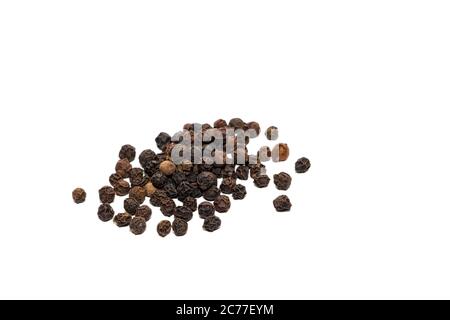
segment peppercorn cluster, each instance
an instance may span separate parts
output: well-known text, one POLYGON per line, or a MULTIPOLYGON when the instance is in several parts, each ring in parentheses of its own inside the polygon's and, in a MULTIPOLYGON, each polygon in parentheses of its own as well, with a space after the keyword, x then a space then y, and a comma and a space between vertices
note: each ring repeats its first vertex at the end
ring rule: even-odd
MULTIPOLYGON (((289 146, 285 143, 276 144, 272 149, 267 146, 260 147, 256 155, 249 155, 247 147, 252 138, 256 137, 261 133, 260 125, 256 122, 245 122, 239 118, 234 118, 228 122, 222 119, 215 121, 213 125, 207 124, 200 125, 191 123, 184 125, 182 133, 190 135, 193 141, 199 133, 193 129, 201 125, 201 135, 214 127, 220 134, 224 145, 231 142, 234 147, 226 152, 214 152, 211 158, 203 157, 200 164, 193 158, 196 153, 204 151, 213 140, 206 142, 202 141, 201 147, 194 145, 191 151, 192 158, 178 162, 174 161, 172 151, 180 144, 179 135, 172 136, 162 131, 155 139, 158 152, 148 149, 141 152, 138 157, 134 146, 126 145, 121 147, 114 172, 109 177, 109 185, 101 187, 98 192, 100 203, 97 213, 99 219, 104 222, 112 221, 119 227, 128 227, 133 234, 138 235, 144 233, 151 218, 153 210, 158 211, 166 218, 157 223, 156 228, 158 236, 165 237, 172 232, 176 236, 184 236, 188 230, 188 222, 196 216, 203 220, 203 229, 208 232, 214 232, 222 226, 220 215, 229 211, 231 207, 231 200, 243 200, 247 194, 247 189, 241 182, 251 178, 256 188, 267 188, 272 180, 267 174, 264 162, 270 161, 277 162, 286 161, 289 156, 289 146), (230 135, 228 129, 252 130, 255 134, 246 140, 244 148, 237 148, 237 135, 230 135), (123 197, 123 210, 116 213, 111 205, 119 197, 123 197), (244 163, 238 162, 238 158, 244 159, 244 163), (224 161, 215 161, 219 158, 224 161)), ((288 173, 281 172, 272 176, 276 189, 285 191, 289 189, 292 179, 288 173)), ((272 203, 277 212, 290 211, 292 204, 287 195, 279 195, 272 203)), ((310 161, 306 158, 299 158, 295 164, 295 173, 305 173, 310 169, 310 161)), ((264 134, 269 141, 277 140, 279 135, 278 128, 270 125, 264 134)), ((86 199, 86 192, 78 187, 72 194, 74 202, 81 203, 86 199)))

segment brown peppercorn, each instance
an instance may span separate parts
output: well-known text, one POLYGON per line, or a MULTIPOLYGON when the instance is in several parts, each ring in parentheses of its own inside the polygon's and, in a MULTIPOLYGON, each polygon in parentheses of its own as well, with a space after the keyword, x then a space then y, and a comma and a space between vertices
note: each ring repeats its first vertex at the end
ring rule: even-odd
POLYGON ((110 221, 114 216, 114 211, 110 204, 106 204, 104 203, 99 206, 97 214, 99 219, 104 222, 110 221))
POLYGON ((169 176, 173 174, 176 170, 176 166, 175 165, 172 161, 166 160, 161 163, 159 169, 160 167, 160 170, 164 175, 169 176))
POLYGON ((241 165, 236 168, 236 177, 241 180, 248 180, 249 174, 249 167, 241 165))
POLYGON ((280 144, 275 145, 272 151, 272 159, 274 162, 278 162, 285 161, 288 159, 289 155, 289 149, 288 145, 284 143, 280 143, 280 144))
POLYGON ((149 182, 143 187, 145 188, 147 197, 151 197, 152 194, 157 190, 153 185, 151 182, 149 182))
POLYGON ((177 218, 175 218, 172 224, 172 229, 173 231, 176 236, 184 236, 187 232, 188 228, 188 224, 185 220, 177 218))
POLYGON ((183 206, 187 207, 193 212, 195 212, 197 209, 197 199, 191 196, 187 197, 186 197, 183 202, 183 206))
POLYGON ((215 121, 214 124, 214 128, 222 128, 227 126, 227 122, 226 121, 222 119, 219 119, 215 121))
POLYGON ((274 126, 270 126, 266 131, 265 134, 268 140, 277 140, 278 138, 278 128, 274 126))
POLYGON ((109 204, 114 202, 115 197, 115 193, 114 189, 110 186, 105 186, 100 189, 99 190, 99 198, 101 203, 105 203, 109 204))
POLYGON ((125 159, 125 158, 129 160, 129 162, 131 162, 135 159, 136 153, 136 151, 134 147, 128 144, 127 144, 123 146, 122 146, 119 153, 119 158, 121 159, 125 159))
POLYGON ((249 130, 254 130, 254 131, 256 135, 253 137, 252 135, 251 138, 255 138, 255 137, 259 136, 260 132, 261 131, 260 126, 258 122, 256 122, 252 121, 248 123, 247 126, 249 130))
POLYGON ((214 205, 209 202, 201 202, 198 208, 198 212, 201 219, 204 219, 215 214, 215 210, 214 205))
POLYGON ((145 188, 137 186, 132 188, 131 189, 129 193, 129 197, 134 199, 136 200, 141 204, 145 201, 146 195, 147 194, 145 188))
POLYGON ((245 123, 242 119, 238 118, 234 118, 229 121, 229 126, 234 128, 237 129, 244 129, 246 125, 245 123))
POLYGON ((218 197, 219 197, 221 192, 217 186, 213 186, 207 190, 203 192, 203 196, 205 200, 212 201, 213 201, 218 197))
POLYGON ((233 191, 236 185, 236 179, 235 179, 231 177, 227 177, 223 179, 221 184, 220 187, 221 192, 225 194, 231 194, 233 191))
POLYGON ((278 197, 273 201, 274 208, 275 206, 276 211, 281 212, 290 211, 292 205, 289 198, 285 195, 282 195, 278 197))
POLYGON ((117 196, 124 196, 128 194, 130 190, 130 185, 126 180, 122 179, 118 181, 114 187, 114 190, 117 196))
POLYGON ((170 199, 164 191, 162 190, 157 189, 150 197, 150 202, 153 206, 158 207, 160 207, 162 204, 164 200, 170 200, 170 199))
POLYGON ((210 216, 205 219, 203 225, 203 229, 208 232, 213 232, 219 229, 221 225, 221 220, 219 217, 215 216, 210 216))
POLYGON ((268 186, 270 182, 270 178, 266 175, 258 175, 254 180, 254 185, 259 188, 264 188, 268 186))
POLYGON ((133 168, 130 173, 130 182, 132 187, 139 186, 143 187, 147 183, 149 182, 149 178, 145 175, 144 174, 144 170, 140 168, 133 168))
POLYGON ((145 232, 146 228, 146 222, 145 218, 136 216, 134 217, 133 217, 130 223, 130 230, 133 234, 138 235, 142 234, 145 232))
POLYGON ((166 220, 163 220, 159 222, 157 226, 157 232, 159 236, 164 237, 168 235, 171 231, 172 226, 170 221, 166 220))
POLYGON ((295 171, 298 173, 304 173, 308 171, 311 165, 310 160, 304 157, 298 159, 295 164, 295 171))
POLYGON ((125 212, 126 213, 120 213, 115 216, 113 220, 114 223, 119 227, 125 227, 129 225, 132 219, 132 216, 129 214, 125 212))
POLYGON ((274 176, 274 183, 277 189, 280 190, 288 190, 291 184, 292 179, 290 175, 284 172, 280 172, 282 173, 276 174, 274 176))
POLYGON ((179 206, 175 209, 174 216, 177 218, 182 219, 186 221, 190 221, 193 217, 193 211, 188 208, 184 206, 179 206))
POLYGON ((115 168, 117 174, 118 174, 123 178, 128 178, 132 169, 132 167, 128 159, 125 158, 118 161, 115 168))
POLYGON ((245 186, 241 184, 237 184, 234 189, 232 195, 232 196, 234 200, 240 200, 244 199, 247 193, 246 188, 245 186))
POLYGON ((264 164, 255 164, 257 165, 253 165, 250 169, 250 174, 251 178, 255 179, 257 177, 261 175, 266 175, 266 168, 264 164))
POLYGON ((111 174, 109 178, 110 185, 113 187, 115 187, 122 178, 119 174, 115 173, 113 174, 111 174))
POLYGON ((165 198, 161 200, 161 202, 160 209, 163 215, 169 217, 175 214, 176 206, 175 201, 169 198, 165 198))
POLYGON ((220 195, 220 196, 215 199, 217 200, 214 200, 214 206, 216 211, 220 213, 224 213, 228 211, 230 208, 231 204, 230 199, 228 196, 224 195, 220 195))
POLYGON ((132 215, 134 215, 137 211, 138 207, 139 209, 140 204, 136 199, 132 198, 128 198, 124 200, 124 208, 126 212, 132 215))
POLYGON ((271 150, 268 146, 264 146, 260 148, 257 154, 258 160, 262 162, 266 162, 270 160, 271 160, 271 150))
POLYGON ((152 213, 152 211, 150 207, 146 205, 141 205, 137 210, 135 216, 138 217, 142 217, 147 221, 149 221, 151 217, 152 213))
POLYGON ((86 192, 81 188, 77 188, 73 190, 72 195, 73 201, 77 204, 83 203, 85 201, 86 197, 86 192))

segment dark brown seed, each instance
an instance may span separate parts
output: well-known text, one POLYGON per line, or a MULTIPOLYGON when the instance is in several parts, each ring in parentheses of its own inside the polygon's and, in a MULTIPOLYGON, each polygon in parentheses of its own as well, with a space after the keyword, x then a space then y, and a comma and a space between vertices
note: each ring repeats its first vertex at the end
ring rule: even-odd
POLYGON ((161 132, 155 139, 157 146, 160 150, 163 150, 165 145, 166 145, 171 142, 171 136, 168 134, 164 132, 161 132))
POLYGON ((209 232, 213 232, 219 229, 221 225, 221 221, 219 217, 215 216, 212 216, 208 217, 204 220, 203 227, 204 230, 209 232))
POLYGON ((138 186, 143 187, 149 181, 148 177, 144 176, 144 170, 140 168, 133 168, 130 173, 130 182, 132 187, 138 186))
POLYGON ((218 186, 214 186, 208 189, 209 190, 204 191, 203 196, 206 199, 204 200, 212 201, 216 200, 220 195, 221 192, 220 191, 217 187, 218 186))
POLYGON ((171 200, 163 190, 156 190, 150 197, 150 202, 153 206, 158 207, 160 207, 165 200, 171 200))
POLYGON ((220 119, 214 122, 214 128, 222 128, 227 126, 227 122, 225 120, 221 119, 220 119))
POLYGON ((151 197, 152 194, 157 190, 153 185, 151 182, 149 182, 145 184, 144 189, 145 187, 147 197, 151 197))
POLYGON ((187 233, 188 227, 188 225, 186 221, 182 219, 176 218, 175 218, 172 224, 172 229, 175 235, 178 236, 183 236, 187 233))
POLYGON ((150 207, 146 205, 141 205, 137 210, 135 216, 138 217, 142 217, 147 221, 149 221, 151 217, 152 213, 152 211, 150 207))
POLYGON ((204 219, 206 218, 214 215, 215 211, 214 205, 209 202, 203 202, 199 205, 198 210, 200 218, 204 219))
POLYGON ((174 215, 176 209, 176 205, 174 201, 173 200, 169 198, 164 198, 166 199, 162 199, 160 209, 164 216, 170 217, 170 216, 174 215))
POLYGON ((238 118, 234 118, 229 121, 229 126, 234 128, 237 129, 244 129, 246 125, 245 123, 242 119, 238 118))
POLYGON ((275 206, 276 211, 281 212, 290 211, 292 205, 289 198, 285 195, 282 195, 278 197, 273 201, 274 208, 275 206))
POLYGON ((310 160, 304 157, 303 157, 299 159, 298 159, 295 164, 295 171, 298 173, 304 173, 308 171, 311 165, 310 162, 310 160))
POLYGON ((274 176, 274 183, 277 189, 280 190, 288 190, 291 184, 292 179, 290 175, 284 172, 280 172, 282 173, 276 174, 274 176))
POLYGON ((237 167, 236 172, 236 177, 241 180, 248 180, 249 174, 249 167, 241 165, 237 167))
POLYGON ((183 206, 187 207, 193 212, 195 212, 197 209, 197 199, 193 197, 186 197, 183 202, 183 206))
POLYGON ((212 187, 213 186, 217 186, 217 176, 214 174, 210 172, 202 172, 198 175, 197 180, 197 182, 200 189, 202 190, 206 190, 212 187))
POLYGON ((99 219, 104 222, 110 221, 114 216, 114 211, 110 204, 101 204, 98 209, 98 213, 97 211, 98 217, 99 219))
POLYGON ((133 234, 138 235, 142 234, 145 232, 146 228, 146 222, 145 218, 135 216, 137 217, 132 218, 132 219, 130 223, 130 230, 133 234))
POLYGON ((266 131, 265 134, 268 140, 277 140, 278 138, 278 128, 274 126, 270 126, 266 131))
POLYGON ((81 188, 77 188, 73 190, 72 195, 73 201, 77 204, 83 203, 86 199, 86 192, 81 188))
POLYGON ((237 184, 234 189, 232 195, 232 196, 234 200, 240 200, 244 199, 247 193, 246 188, 245 186, 241 184, 237 184))
POLYGON ((119 174, 115 173, 113 174, 111 174, 109 178, 110 185, 113 187, 117 187, 116 186, 121 179, 122 181, 122 178, 119 174))
POLYGON ((105 203, 109 204, 114 202, 115 197, 115 193, 114 189, 110 186, 105 186, 100 189, 99 190, 99 198, 101 203, 105 203))
POLYGON ((114 223, 119 227, 125 227, 129 225, 132 219, 132 216, 129 214, 125 212, 126 213, 120 213, 115 216, 113 220, 114 223))
POLYGON ((184 206, 178 206, 176 209, 174 214, 176 218, 182 219, 186 221, 190 221, 193 217, 193 211, 188 208, 184 206))
POLYGON ((128 198, 124 200, 124 208, 126 212, 132 215, 134 215, 137 211, 138 207, 139 209, 140 204, 136 199, 132 198, 128 198))
POLYGON ((250 176, 254 179, 259 176, 262 175, 266 175, 266 170, 265 165, 261 164, 256 164, 250 168, 250 176))
POLYGON ((120 179, 122 180, 117 181, 116 185, 114 186, 114 190, 117 196, 124 196, 128 194, 130 190, 130 185, 126 180, 120 179))
POLYGON ((266 175, 259 175, 254 179, 254 183, 256 187, 260 188, 264 188, 268 186, 270 182, 270 178, 266 175))
POLYGON ((236 181, 234 178, 228 177, 223 179, 221 184, 220 186, 220 190, 225 194, 232 194, 233 191, 236 185, 236 181))
POLYGON ((129 197, 134 199, 140 203, 138 204, 142 204, 145 200, 147 194, 145 188, 137 186, 132 188, 131 189, 129 193, 129 197))
POLYGON ((128 144, 123 146, 122 146, 119 153, 119 158, 122 159, 128 159, 130 163, 131 162, 135 159, 136 153, 136 151, 134 147, 128 144))
POLYGON ((166 160, 161 163, 159 167, 160 170, 164 175, 169 176, 173 174, 176 170, 176 166, 175 165, 172 161, 166 160))
POLYGON ((128 159, 125 158, 118 161, 115 168, 117 174, 118 174, 123 178, 128 178, 132 169, 132 167, 128 159))
POLYGON ((254 138, 258 136, 259 136, 261 130, 260 127, 259 123, 252 121, 247 124, 248 129, 250 130, 254 130, 254 131, 256 135, 253 137, 252 135, 252 138, 254 138))
POLYGON ((166 183, 167 182, 167 178, 165 175, 158 171, 151 177, 151 182, 155 188, 162 189, 166 183))
POLYGON ((214 202, 214 206, 216 211, 220 213, 223 213, 227 212, 230 208, 231 204, 230 199, 228 196, 224 195, 220 195, 214 202))
POLYGON ((172 226, 170 221, 166 220, 163 220, 159 222, 157 226, 157 232, 159 236, 164 237, 168 235, 171 231, 172 226))
POLYGON ((156 158, 156 156, 155 152, 149 149, 147 149, 142 152, 139 157, 139 161, 142 167, 146 170, 152 166, 152 160, 153 162, 156 158))
POLYGON ((285 161, 288 159, 289 155, 289 149, 288 145, 284 143, 280 143, 280 144, 275 145, 272 151, 272 160, 275 162, 280 162, 285 161))

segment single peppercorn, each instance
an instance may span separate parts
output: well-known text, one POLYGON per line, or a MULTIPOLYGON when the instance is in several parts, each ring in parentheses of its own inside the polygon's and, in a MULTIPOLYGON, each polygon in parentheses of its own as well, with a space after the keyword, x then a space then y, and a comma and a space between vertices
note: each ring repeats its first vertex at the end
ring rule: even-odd
POLYGON ((123 146, 122 146, 119 153, 119 158, 122 159, 126 158, 130 162, 131 162, 135 159, 136 155, 136 151, 134 147, 128 144, 127 144, 123 146))
POLYGON ((162 237, 166 237, 171 231, 172 225, 170 221, 166 220, 163 220, 159 222, 157 226, 157 231, 158 235, 162 237))
POLYGON ((81 188, 77 188, 73 190, 72 195, 73 201, 77 204, 83 203, 86 199, 86 192, 81 188))
POLYGON ((176 209, 176 205, 174 201, 172 199, 168 198, 161 200, 161 202, 160 209, 163 215, 169 217, 173 215, 174 215, 176 209))
POLYGON ((100 189, 99 190, 99 198, 101 203, 107 203, 109 204, 114 202, 115 197, 115 193, 114 189, 110 186, 105 186, 100 189))
POLYGON ((145 232, 146 228, 146 222, 145 218, 136 216, 134 217, 133 217, 130 223, 130 230, 133 234, 138 235, 142 234, 145 232))
POLYGON ((155 139, 157 146, 160 150, 163 150, 165 145, 171 142, 171 136, 168 134, 164 132, 161 132, 155 139))
POLYGON ((160 207, 165 200, 171 200, 163 190, 156 190, 150 197, 150 202, 153 206, 158 207, 160 207))
POLYGON ((142 217, 147 221, 149 221, 151 217, 152 213, 152 211, 150 207, 146 205, 141 205, 137 210, 135 216, 138 217, 142 217))
POLYGON ((212 216, 215 214, 215 210, 214 205, 209 202, 203 202, 199 204, 198 211, 200 218, 204 219, 208 217, 212 216))
POLYGON ((217 186, 217 176, 214 174, 210 172, 201 172, 197 177, 197 181, 198 185, 201 190, 206 190, 212 187, 213 186, 217 186))
POLYGON ((132 219, 132 216, 128 213, 124 212, 126 213, 120 213, 115 216, 113 220, 114 223, 119 227, 125 227, 129 225, 132 219))
POLYGON ((128 178, 130 173, 132 169, 132 167, 128 159, 125 158, 118 161, 115 168, 117 174, 118 174, 123 178, 128 178))
POLYGON ((116 186, 121 179, 122 181, 122 178, 119 174, 115 173, 113 174, 111 174, 109 178, 110 185, 113 187, 117 187, 116 186))
POLYGON ((194 197, 186 197, 183 202, 183 206, 187 207, 188 208, 193 212, 195 212, 197 209, 197 199, 194 197))
POLYGON ((226 121, 222 119, 219 119, 215 121, 214 124, 214 128, 222 128, 227 126, 227 122, 226 121))
POLYGON ((254 183, 256 187, 260 188, 264 188, 268 186, 270 182, 270 178, 266 175, 260 175, 254 178, 254 183))
POLYGON ((249 167, 241 165, 236 168, 236 177, 241 180, 248 180, 249 174, 249 167))
POLYGON ((172 179, 177 186, 182 182, 187 180, 186 176, 183 172, 177 171, 172 175, 172 179))
POLYGON ((272 151, 272 160, 275 162, 280 162, 285 161, 288 159, 289 155, 289 149, 288 145, 284 143, 280 143, 280 144, 275 145, 272 151))
POLYGON ((251 178, 255 179, 257 177, 261 175, 266 175, 266 170, 265 165, 264 165, 260 163, 259 164, 253 165, 252 166, 250 169, 250 174, 251 178))
POLYGON ((145 200, 147 194, 145 188, 137 186, 132 188, 131 189, 129 193, 129 197, 134 199, 140 203, 138 204, 142 204, 145 200))
POLYGON ((203 229, 208 232, 213 232, 219 229, 221 225, 221 220, 219 217, 215 216, 210 216, 205 219, 203 225, 203 229))
POLYGON ((147 149, 142 152, 139 157, 139 161, 141 165, 144 169, 145 170, 150 167, 152 166, 152 161, 155 160, 156 156, 155 152, 150 149, 147 149))
POLYGON ((292 205, 289 198, 285 195, 282 195, 278 197, 273 201, 274 208, 275 206, 276 211, 281 212, 290 211, 292 205))
POLYGON ((99 219, 104 222, 110 221, 114 216, 114 211, 110 204, 104 203, 99 206, 97 214, 99 219))
POLYGON ((234 189, 236 185, 236 181, 234 178, 228 177, 223 179, 221 184, 220 187, 221 192, 225 194, 232 194, 234 189))
POLYGON ((132 168, 131 172, 130 173, 130 182, 132 187, 138 186, 143 187, 149 181, 148 177, 144 176, 144 170, 140 168, 132 168))
POLYGON ((159 189, 163 188, 165 184, 167 181, 167 177, 163 174, 160 172, 156 172, 150 179, 153 185, 154 186, 159 189))
POLYGON ((186 221, 190 221, 193 217, 193 211, 188 208, 184 206, 178 206, 176 209, 174 214, 176 218, 182 219, 186 221))
POLYGON ((216 211, 220 213, 224 213, 228 211, 230 209, 231 205, 230 199, 228 196, 224 195, 220 195, 220 196, 215 199, 217 200, 214 200, 214 206, 216 211))
POLYGON ((221 192, 220 191, 217 186, 214 186, 203 192, 203 196, 205 200, 212 201, 213 201, 219 197, 221 192))
POLYGON ((238 118, 234 118, 229 121, 229 126, 234 128, 237 129, 244 129, 246 125, 245 123, 242 119, 238 118))
POLYGON ((265 134, 268 140, 277 140, 278 138, 278 128, 274 126, 270 126, 266 131, 265 134))
POLYGON ((241 200, 245 198, 247 193, 246 188, 245 186, 241 184, 237 184, 234 189, 232 195, 233 199, 236 200, 241 200))
POLYGON ((271 153, 272 153, 271 149, 267 146, 264 146, 260 148, 257 154, 258 160, 262 162, 266 162, 270 160, 271 160, 271 153))
POLYGON ((164 188, 163 188, 167 195, 169 197, 173 199, 177 198, 178 197, 178 193, 176 185, 172 181, 168 181, 164 186, 164 188))
POLYGON ((292 179, 290 175, 284 172, 280 172, 282 173, 276 174, 274 176, 274 183, 277 189, 280 190, 288 190, 291 184, 292 179))
POLYGON ((130 190, 130 185, 126 180, 122 179, 118 181, 114 187, 114 190, 117 196, 124 196, 128 194, 130 190))
POLYGON ((177 218, 175 218, 172 224, 172 229, 173 231, 176 236, 184 236, 187 232, 188 228, 188 224, 185 220, 177 218))
POLYGON ((140 204, 136 199, 132 198, 128 198, 124 200, 124 208, 126 212, 132 215, 134 215, 139 207, 140 205, 140 204))
POLYGON ((311 165, 310 160, 304 157, 298 159, 295 164, 295 171, 298 173, 306 173, 309 169, 311 165))
POLYGON ((172 161, 166 160, 162 162, 159 167, 160 171, 165 175, 168 176, 172 175, 176 170, 176 166, 175 165, 172 161))

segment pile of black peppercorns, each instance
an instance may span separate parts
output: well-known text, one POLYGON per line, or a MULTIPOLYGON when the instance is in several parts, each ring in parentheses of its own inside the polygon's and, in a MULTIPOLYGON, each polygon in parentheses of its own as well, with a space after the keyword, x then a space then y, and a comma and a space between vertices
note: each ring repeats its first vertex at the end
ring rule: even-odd
MULTIPOLYGON (((241 180, 248 180, 250 175, 256 188, 266 188, 271 180, 267 174, 263 162, 271 160, 275 162, 286 161, 289 156, 289 146, 284 143, 277 144, 272 150, 267 146, 261 147, 256 155, 249 155, 245 145, 243 149, 236 148, 236 135, 229 136, 229 128, 246 130, 251 129, 256 133, 253 137, 260 135, 260 125, 256 122, 245 122, 237 117, 227 122, 221 118, 212 125, 185 124, 182 131, 190 135, 193 141, 197 133, 193 128, 201 126, 202 134, 213 127, 221 133, 224 145, 231 141, 235 147, 231 155, 224 152, 217 152, 213 154, 215 158, 219 157, 223 160, 233 158, 232 163, 218 164, 210 159, 204 159, 201 164, 196 164, 193 159, 175 163, 172 157, 172 150, 181 142, 166 133, 160 133, 155 140, 158 148, 161 152, 157 153, 149 149, 142 151, 138 158, 141 167, 134 167, 131 163, 136 159, 136 149, 130 145, 124 145, 120 150, 114 173, 109 176, 109 185, 99 189, 100 206, 97 213, 100 220, 106 222, 112 220, 119 227, 129 227, 133 234, 138 235, 145 232, 147 223, 152 215, 152 208, 144 203, 149 197, 149 204, 160 209, 161 213, 167 217, 174 217, 172 222, 166 219, 159 222, 156 229, 160 237, 165 237, 172 231, 177 236, 186 235, 188 228, 188 223, 193 217, 196 210, 203 221, 203 230, 213 232, 220 228, 221 220, 215 213, 225 213, 230 209, 231 203, 230 195, 235 200, 243 200, 247 193, 246 187, 238 182, 241 180), (117 196, 129 196, 123 201, 124 212, 116 214, 111 205, 117 196), (245 164, 237 164, 237 155, 241 150, 244 154, 245 164)), ((287 172, 281 172, 272 176, 277 190, 287 191, 290 187, 292 178, 287 172)), ((287 195, 280 195, 272 202, 277 212, 289 211, 292 205, 287 195)), ((306 158, 299 158, 294 165, 296 173, 306 173, 310 167, 310 161, 306 158)), ((81 188, 76 188, 72 193, 74 203, 83 203, 86 198, 86 192, 81 188)), ((278 127, 270 126, 265 133, 268 140, 278 140, 278 127)), ((213 141, 202 142, 202 151, 213 141)), ((251 140, 245 139, 246 146, 251 140)), ((196 150, 190 150, 193 156, 196 150)))

